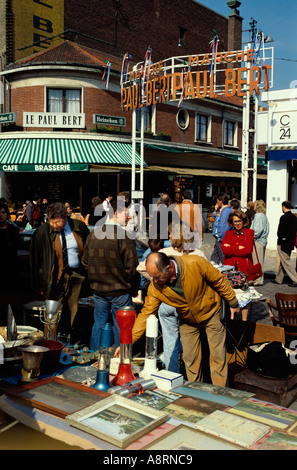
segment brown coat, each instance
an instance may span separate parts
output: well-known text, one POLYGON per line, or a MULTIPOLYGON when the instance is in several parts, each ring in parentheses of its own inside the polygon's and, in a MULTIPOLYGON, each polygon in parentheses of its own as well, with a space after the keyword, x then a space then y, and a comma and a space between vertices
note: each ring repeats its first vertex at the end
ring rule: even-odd
POLYGON ((219 310, 222 296, 232 308, 238 305, 237 300, 234 292, 225 278, 218 269, 205 259, 196 255, 186 255, 179 257, 173 257, 177 264, 181 277, 181 282, 185 299, 175 292, 167 285, 159 286, 152 280, 149 286, 148 293, 144 305, 140 313, 137 317, 133 330, 133 342, 137 341, 145 331, 147 317, 152 314, 157 315, 159 306, 163 302, 176 308, 178 314, 179 320, 190 325, 204 324, 219 310))
MULTIPOLYGON (((62 247, 59 235, 59 233, 57 233, 55 237, 54 243, 55 251, 58 267, 57 283, 59 281, 62 275, 63 271, 63 256, 62 247)), ((72 233, 74 237, 77 244, 78 250, 78 255, 80 260, 81 260, 83 255, 84 245, 82 238, 76 233, 73 231, 72 233)))

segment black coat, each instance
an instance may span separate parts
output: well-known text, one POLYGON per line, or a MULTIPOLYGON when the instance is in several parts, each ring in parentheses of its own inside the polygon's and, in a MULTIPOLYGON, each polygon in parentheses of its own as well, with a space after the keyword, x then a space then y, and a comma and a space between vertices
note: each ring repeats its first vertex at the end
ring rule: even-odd
POLYGON ((281 246, 281 250, 285 252, 291 252, 294 248, 296 240, 297 224, 297 217, 290 211, 286 211, 281 217, 279 223, 277 234, 277 244, 281 246))
MULTIPOLYGON (((34 232, 30 248, 31 279, 33 289, 37 291, 42 291, 45 298, 49 298, 51 288, 54 283, 54 270, 56 262, 55 248, 54 244, 56 233, 50 225, 48 221, 42 225, 34 232)), ((90 233, 88 227, 80 220, 68 218, 68 220, 71 230, 77 234, 81 238, 84 245, 89 234, 90 233)))

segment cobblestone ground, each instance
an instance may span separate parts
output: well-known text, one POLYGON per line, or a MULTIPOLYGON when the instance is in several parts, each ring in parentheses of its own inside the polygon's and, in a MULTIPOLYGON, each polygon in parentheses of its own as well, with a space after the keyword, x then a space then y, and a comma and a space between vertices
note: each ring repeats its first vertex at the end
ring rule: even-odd
MULTIPOLYGON (((275 277, 276 261, 276 251, 272 250, 266 250, 264 265, 264 285, 256 287, 257 292, 261 295, 260 299, 252 302, 249 314, 249 320, 255 321, 272 325, 265 300, 269 298, 275 303, 275 292, 288 293, 297 293, 297 288, 288 287, 289 278, 285 275, 284 283, 278 286, 271 282, 275 277)), ((209 261, 213 249, 214 243, 214 239, 211 233, 205 233, 201 248, 201 249, 205 254, 209 261)), ((296 249, 291 258, 293 266, 296 267, 296 249)))

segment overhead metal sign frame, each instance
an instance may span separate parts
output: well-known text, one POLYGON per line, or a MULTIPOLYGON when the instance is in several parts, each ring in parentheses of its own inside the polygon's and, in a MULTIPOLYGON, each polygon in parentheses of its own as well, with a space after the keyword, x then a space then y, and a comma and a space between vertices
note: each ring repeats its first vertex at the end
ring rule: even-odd
MULTIPOLYGON (((132 111, 132 161, 131 194, 135 194, 136 174, 135 158, 136 142, 140 141, 140 150, 141 162, 144 157, 144 126, 143 107, 155 104, 176 101, 180 107, 183 100, 193 100, 207 98, 231 97, 236 96, 243 98, 243 138, 242 161, 242 205, 247 206, 247 193, 248 175, 253 171, 253 179, 255 183, 257 176, 257 153, 255 144, 253 150, 254 167, 249 169, 249 138, 251 131, 255 136, 256 128, 250 130, 250 96, 256 95, 256 107, 258 103, 258 98, 261 92, 273 87, 273 75, 274 47, 266 48, 263 41, 263 46, 256 51, 249 45, 243 50, 218 52, 214 55, 210 53, 172 57, 155 63, 148 61, 138 62, 129 73, 126 61, 127 53, 123 60, 121 83, 121 94, 122 110, 132 111), (141 109, 141 128, 140 137, 136 137, 136 109, 141 109)), ((139 172, 139 191, 143 193, 143 166, 141 163, 139 172)), ((142 198, 139 205, 143 204, 142 198)))

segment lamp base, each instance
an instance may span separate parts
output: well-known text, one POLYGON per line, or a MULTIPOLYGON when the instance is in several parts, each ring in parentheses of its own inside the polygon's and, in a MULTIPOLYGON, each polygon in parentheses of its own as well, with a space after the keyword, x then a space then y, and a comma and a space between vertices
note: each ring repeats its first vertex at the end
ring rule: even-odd
POLYGON ((26 371, 26 370, 22 368, 21 370, 22 378, 19 380, 22 382, 34 382, 38 380, 40 373, 40 369, 33 371, 34 370, 28 371, 26 371))
POLYGON ((118 372, 117 376, 113 379, 112 384, 115 385, 122 385, 127 383, 133 380, 135 380, 135 377, 132 372, 132 365, 130 364, 122 364, 120 363, 118 372))
POLYGON ((97 370, 97 377, 96 381, 94 385, 92 385, 92 388, 103 391, 107 391, 110 387, 109 380, 109 370, 97 370))
POLYGON ((156 367, 157 359, 150 359, 146 358, 145 361, 144 367, 141 372, 140 370, 139 376, 148 379, 151 377, 151 374, 156 374, 154 373, 158 372, 158 368, 156 367))

